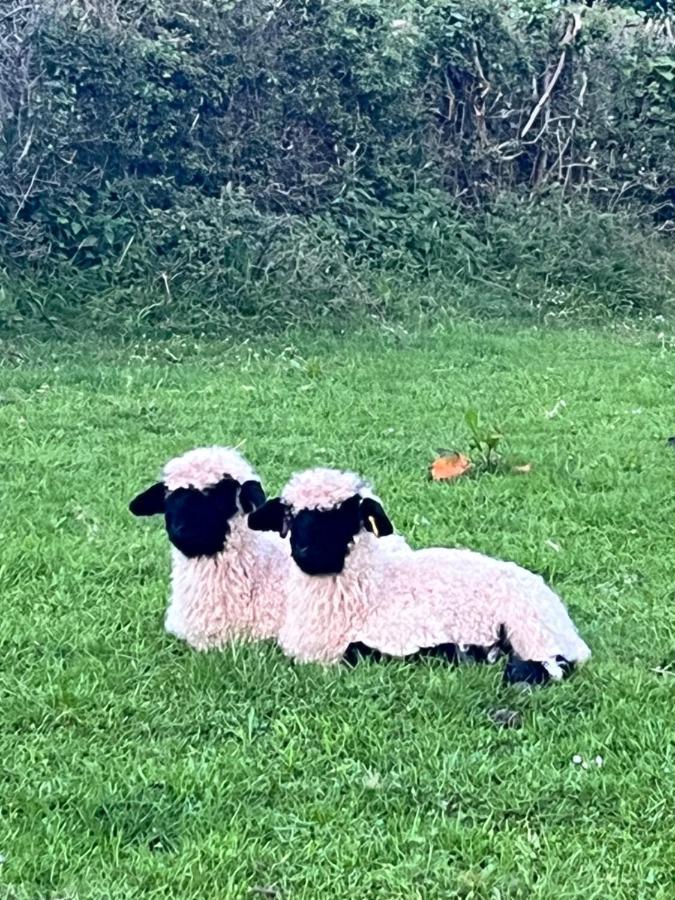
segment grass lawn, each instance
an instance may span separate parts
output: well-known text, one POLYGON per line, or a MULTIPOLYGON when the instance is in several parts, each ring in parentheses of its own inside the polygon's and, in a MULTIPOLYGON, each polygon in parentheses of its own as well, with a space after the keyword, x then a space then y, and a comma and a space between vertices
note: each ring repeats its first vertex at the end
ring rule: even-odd
POLYGON ((268 343, 186 341, 91 350, 46 345, 6 359, 0 367, 1 502, 0 525, 0 698, 0 898, 42 898, 398 898, 674 898, 675 894, 675 452, 666 442, 675 431, 675 344, 651 334, 519 330, 465 324, 415 335, 395 330, 358 336, 278 338, 268 343), (371 476, 394 522, 416 544, 461 544, 519 562, 544 574, 562 594, 595 656, 571 681, 526 694, 501 686, 501 667, 451 670, 438 663, 361 665, 355 671, 291 666, 275 647, 259 645, 199 656, 163 633, 169 549, 159 520, 136 520, 126 511, 129 498, 153 481, 165 459, 196 444, 238 442, 275 493, 292 470, 316 463, 354 467, 371 476), (468 447, 463 415, 468 406, 502 426, 512 455, 535 466, 530 475, 491 475, 443 485, 428 482, 425 471, 436 447, 468 447), (502 707, 519 712, 521 728, 499 728, 490 715, 502 707), (576 753, 591 761, 588 769, 571 762, 576 753))

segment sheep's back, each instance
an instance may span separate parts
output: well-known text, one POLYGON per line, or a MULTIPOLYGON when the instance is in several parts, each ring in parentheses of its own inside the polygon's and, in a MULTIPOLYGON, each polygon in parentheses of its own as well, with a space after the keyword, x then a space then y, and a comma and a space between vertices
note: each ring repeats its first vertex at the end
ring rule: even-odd
POLYGON ((393 655, 405 655, 421 649, 449 643, 491 647, 506 633, 516 653, 527 659, 546 659, 559 654, 570 660, 584 661, 591 653, 578 635, 562 602, 540 577, 512 563, 493 559, 470 550, 431 548, 396 557, 388 557, 380 575, 381 602, 375 606, 359 638, 366 644, 393 655))

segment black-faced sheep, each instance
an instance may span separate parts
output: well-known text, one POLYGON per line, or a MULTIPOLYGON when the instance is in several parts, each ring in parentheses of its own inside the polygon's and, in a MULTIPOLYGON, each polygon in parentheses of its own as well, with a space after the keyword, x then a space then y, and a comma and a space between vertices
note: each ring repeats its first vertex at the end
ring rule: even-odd
POLYGON ((278 639, 285 652, 296 660, 333 663, 358 652, 397 657, 432 654, 458 660, 466 656, 493 662, 504 653, 509 659, 504 675, 508 681, 542 682, 561 678, 590 657, 590 650, 578 634, 561 600, 538 576, 510 562, 503 562, 468 550, 439 548, 384 551, 392 526, 378 499, 364 480, 351 473, 316 468, 293 476, 279 498, 272 499, 248 517, 251 528, 289 534, 293 564, 289 575, 286 608, 278 639))
POLYGON ((229 641, 276 638, 281 620, 290 560, 286 543, 277 536, 253 532, 248 528, 247 515, 265 503, 265 495, 258 476, 248 463, 236 450, 222 447, 193 449, 165 464, 161 480, 137 496, 130 504, 130 511, 137 516, 164 515, 166 529, 172 546, 171 596, 165 619, 166 630, 199 650, 220 647, 229 641))

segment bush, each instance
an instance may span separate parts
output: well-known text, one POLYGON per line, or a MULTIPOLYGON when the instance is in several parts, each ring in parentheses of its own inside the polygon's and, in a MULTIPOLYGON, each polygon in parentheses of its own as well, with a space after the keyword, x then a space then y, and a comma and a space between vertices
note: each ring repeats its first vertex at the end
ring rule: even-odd
POLYGON ((675 72, 668 21, 603 4, 586 7, 543 0, 443 0, 382 3, 372 0, 125 0, 11 0, 13 6, 0 16, 0 253, 6 279, 47 279, 125 293, 141 285, 165 297, 200 296, 205 303, 248 315, 290 301, 289 283, 315 304, 333 306, 351 272, 373 268, 412 277, 442 276, 460 280, 491 272, 508 278, 506 260, 520 250, 521 291, 534 291, 537 280, 566 287, 576 283, 634 306, 660 302, 664 289, 645 291, 644 254, 662 251, 634 229, 667 232, 673 220, 674 118, 670 97, 675 72), (537 230, 525 229, 522 244, 513 243, 513 210, 536 219, 537 230))
POLYGON ((496 205, 485 228, 491 236, 494 264, 507 278, 510 272, 514 289, 530 298, 545 287, 560 297, 575 293, 615 310, 662 308, 675 296, 675 257, 655 235, 636 228, 633 216, 624 212, 609 212, 575 199, 561 205, 555 198, 532 205, 518 204, 508 195, 496 205))

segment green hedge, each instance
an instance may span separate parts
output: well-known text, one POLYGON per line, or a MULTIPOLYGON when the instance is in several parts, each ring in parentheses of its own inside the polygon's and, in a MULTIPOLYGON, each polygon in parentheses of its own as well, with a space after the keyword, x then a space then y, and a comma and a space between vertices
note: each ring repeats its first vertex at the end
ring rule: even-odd
POLYGON ((672 32, 666 20, 600 4, 587 7, 541 0, 245 0, 33 0, 14 4, 0 15, 0 252, 6 276, 82 272, 95 284, 126 286, 150 282, 173 292, 196 289, 224 304, 250 304, 255 285, 299 283, 327 303, 350 267, 469 277, 479 269, 505 270, 520 237, 492 242, 490 228, 505 202, 523 240, 528 240, 528 218, 543 201, 547 225, 565 234, 571 209, 587 219, 628 209, 646 228, 666 232, 673 217, 675 171, 672 32))

